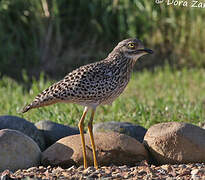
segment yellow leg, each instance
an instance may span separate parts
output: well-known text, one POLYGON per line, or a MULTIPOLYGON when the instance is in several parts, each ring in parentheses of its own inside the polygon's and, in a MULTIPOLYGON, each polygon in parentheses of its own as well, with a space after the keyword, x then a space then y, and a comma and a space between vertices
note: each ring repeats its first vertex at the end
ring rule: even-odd
POLYGON ((83 114, 78 125, 80 132, 81 139, 83 151, 84 166, 84 168, 87 168, 87 164, 86 153, 85 145, 84 130, 84 120, 86 115, 88 111, 88 109, 89 108, 85 107, 83 114))
POLYGON ((92 148, 93 154, 94 166, 97 170, 98 166, 96 155, 95 144, 93 134, 93 125, 92 124, 95 112, 95 109, 92 110, 92 111, 90 120, 88 124, 88 130, 90 137, 92 148))

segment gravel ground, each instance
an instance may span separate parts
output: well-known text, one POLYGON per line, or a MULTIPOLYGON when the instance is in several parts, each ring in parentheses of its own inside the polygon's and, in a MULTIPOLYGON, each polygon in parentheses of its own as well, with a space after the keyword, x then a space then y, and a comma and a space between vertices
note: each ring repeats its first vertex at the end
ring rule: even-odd
POLYGON ((164 165, 160 166, 148 165, 146 161, 144 161, 133 167, 129 167, 125 165, 123 166, 116 166, 114 165, 106 167, 104 166, 96 170, 94 167, 90 167, 84 170, 82 166, 77 168, 73 166, 67 169, 63 169, 59 167, 55 167, 53 168, 49 166, 47 167, 40 166, 38 167, 34 167, 27 169, 23 170, 19 170, 13 173, 8 170, 3 171, 5 172, 0 173, 1 180, 18 179, 42 179, 57 180, 70 179, 75 180, 79 179, 83 180, 85 179, 89 180, 96 179, 110 180, 115 179, 138 179, 157 180, 161 179, 172 180, 205 180, 205 163, 186 164, 174 165, 164 165))

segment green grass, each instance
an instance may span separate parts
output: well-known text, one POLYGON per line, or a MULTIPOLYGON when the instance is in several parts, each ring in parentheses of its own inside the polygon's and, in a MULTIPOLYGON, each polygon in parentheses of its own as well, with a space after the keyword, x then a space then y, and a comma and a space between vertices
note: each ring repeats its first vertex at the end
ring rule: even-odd
MULTIPOLYGON (((163 69, 157 68, 154 72, 146 71, 134 73, 128 86, 124 93, 110 106, 102 106, 97 109, 97 111, 94 122, 114 121, 126 121, 141 125, 147 128, 156 123, 172 121, 187 122, 195 124, 198 124, 205 121, 205 73, 204 69, 195 69, 171 70, 168 66, 163 69)), ((0 92, 1 96, 0 115, 16 115, 24 118, 30 121, 35 122, 42 120, 51 120, 58 123, 67 124, 77 126, 78 122, 83 110, 82 106, 70 104, 58 104, 47 107, 32 110, 24 114, 17 113, 23 106, 31 101, 37 94, 50 85, 54 81, 44 81, 43 74, 39 81, 33 80, 32 86, 29 91, 24 88, 13 80, 7 77, 3 77, 0 81, 0 92)))

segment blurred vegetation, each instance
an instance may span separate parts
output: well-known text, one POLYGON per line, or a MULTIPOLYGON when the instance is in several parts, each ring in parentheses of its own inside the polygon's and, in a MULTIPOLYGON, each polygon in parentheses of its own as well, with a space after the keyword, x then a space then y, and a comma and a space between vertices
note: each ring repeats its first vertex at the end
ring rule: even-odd
POLYGON ((1 75, 5 74, 16 79, 22 79, 22 69, 30 76, 39 76, 41 71, 44 71, 46 75, 57 78, 61 77, 78 66, 104 58, 111 49, 115 46, 117 42, 125 38, 132 37, 139 37, 149 47, 155 50, 153 57, 146 59, 138 64, 138 68, 151 67, 162 65, 167 62, 173 66, 181 68, 185 66, 190 67, 205 67, 205 13, 204 9, 196 8, 167 6, 165 3, 157 4, 153 1, 147 0, 132 0, 128 1, 122 0, 100 0, 96 1, 92 0, 29 0, 0 0, 0 69, 1 75))

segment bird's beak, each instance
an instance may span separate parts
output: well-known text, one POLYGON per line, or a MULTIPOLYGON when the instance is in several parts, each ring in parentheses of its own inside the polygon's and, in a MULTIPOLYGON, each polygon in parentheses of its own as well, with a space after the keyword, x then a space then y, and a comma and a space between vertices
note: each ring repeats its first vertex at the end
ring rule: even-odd
POLYGON ((136 51, 141 52, 146 52, 148 54, 153 54, 155 52, 153 50, 146 48, 142 49, 139 49, 136 51))

